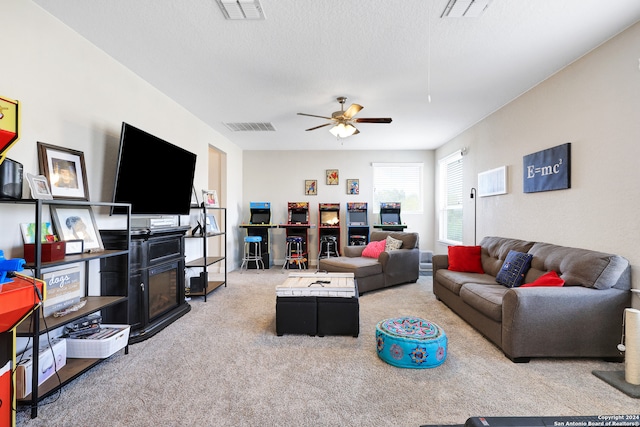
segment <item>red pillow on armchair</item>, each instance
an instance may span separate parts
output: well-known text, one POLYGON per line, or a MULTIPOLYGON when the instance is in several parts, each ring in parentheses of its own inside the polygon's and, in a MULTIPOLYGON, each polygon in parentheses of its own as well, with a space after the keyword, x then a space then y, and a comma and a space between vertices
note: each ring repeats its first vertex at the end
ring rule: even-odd
POLYGON ((367 244, 361 255, 364 257, 368 257, 377 259, 381 253, 385 250, 386 240, 379 241, 373 241, 367 244))
POLYGON ((484 273, 481 261, 481 246, 448 246, 448 269, 452 271, 478 273, 484 273))

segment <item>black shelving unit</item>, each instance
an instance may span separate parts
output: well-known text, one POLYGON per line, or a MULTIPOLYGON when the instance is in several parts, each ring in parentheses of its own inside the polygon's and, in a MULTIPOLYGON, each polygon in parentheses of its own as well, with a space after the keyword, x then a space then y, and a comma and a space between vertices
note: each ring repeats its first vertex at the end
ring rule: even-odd
POLYGON ((207 231, 207 227, 204 223, 198 233, 185 236, 188 238, 197 238, 202 240, 202 256, 186 263, 184 267, 191 268, 195 268, 201 270, 197 280, 192 282, 199 283, 199 289, 194 292, 192 288, 187 296, 203 296, 206 303, 207 295, 216 289, 222 286, 227 286, 227 265, 226 261, 227 241, 227 212, 226 208, 216 207, 208 207, 203 204, 200 208, 206 219, 207 214, 212 213, 215 215, 218 226, 218 231, 207 231), (208 255, 208 241, 213 238, 223 239, 222 251, 222 255, 212 256, 208 255), (220 263, 224 263, 223 279, 213 280, 209 280, 209 276, 208 267, 220 263))
MULTIPOLYGON (((42 262, 42 247, 40 239, 36 238, 34 253, 34 261, 26 264, 24 269, 32 271, 34 277, 42 278, 43 270, 50 268, 80 263, 84 263, 84 283, 85 287, 83 300, 87 302, 82 308, 65 316, 57 318, 51 316, 43 317, 43 311, 41 306, 36 307, 32 313, 16 329, 16 336, 30 338, 33 343, 33 355, 39 354, 39 348, 40 336, 63 326, 68 323, 95 312, 120 304, 126 305, 128 300, 128 283, 123 284, 122 288, 118 290, 122 294, 114 295, 89 295, 90 269, 90 261, 113 257, 124 257, 129 265, 129 255, 128 244, 125 249, 109 250, 66 256, 60 260, 49 262, 42 262)), ((65 366, 58 370, 58 374, 51 377, 38 386, 38 375, 32 375, 32 393, 24 398, 17 400, 18 405, 29 405, 31 409, 31 417, 36 419, 38 411, 38 403, 105 359, 79 358, 69 358, 65 366)), ((44 207, 53 205, 64 206, 93 207, 119 207, 126 210, 126 229, 128 235, 131 227, 131 218, 130 205, 122 203, 94 202, 66 200, 21 199, 23 200, 0 200, 4 211, 9 204, 20 205, 32 205, 34 210, 35 236, 40 236, 43 212, 44 207)), ((109 319, 110 323, 129 324, 127 310, 121 310, 122 315, 118 318, 109 319)), ((33 372, 38 372, 38 358, 34 357, 32 363, 33 372)), ((128 344, 125 348, 125 354, 128 354, 128 344)))

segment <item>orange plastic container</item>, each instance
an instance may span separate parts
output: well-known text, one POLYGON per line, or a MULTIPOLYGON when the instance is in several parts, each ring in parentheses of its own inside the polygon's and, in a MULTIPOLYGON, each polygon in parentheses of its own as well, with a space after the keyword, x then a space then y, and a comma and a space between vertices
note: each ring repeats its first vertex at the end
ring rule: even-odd
POLYGON ((0 332, 5 332, 12 329, 41 302, 40 295, 44 295, 45 287, 44 281, 26 276, 16 274, 9 283, 2 283, 0 291, 0 332))

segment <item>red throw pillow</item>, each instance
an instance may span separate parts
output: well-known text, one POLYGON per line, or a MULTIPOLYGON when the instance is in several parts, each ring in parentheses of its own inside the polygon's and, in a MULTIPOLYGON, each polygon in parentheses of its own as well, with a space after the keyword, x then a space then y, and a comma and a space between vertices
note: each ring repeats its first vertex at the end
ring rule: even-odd
POLYGON ((448 269, 453 271, 479 273, 484 273, 481 261, 481 246, 448 246, 448 262, 449 264, 448 269))
POLYGON ((541 276, 533 282, 521 285, 520 287, 526 287, 547 286, 553 286, 560 287, 564 285, 565 281, 558 276, 556 272, 552 270, 552 271, 548 272, 541 276))
POLYGON ((386 240, 379 241, 373 241, 367 244, 361 255, 364 257, 369 257, 377 259, 381 253, 385 250, 386 240))

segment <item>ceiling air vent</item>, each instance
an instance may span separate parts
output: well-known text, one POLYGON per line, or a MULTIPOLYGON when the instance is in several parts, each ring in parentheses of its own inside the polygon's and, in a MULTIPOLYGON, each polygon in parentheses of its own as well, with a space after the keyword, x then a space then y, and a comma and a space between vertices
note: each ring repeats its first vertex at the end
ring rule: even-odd
POLYGON ((231 123, 225 122, 224 125, 230 130, 234 132, 249 131, 275 131, 274 127, 271 123, 267 122, 239 122, 231 123))
POLYGON ((218 3, 226 19, 231 20, 261 20, 265 19, 262 7, 259 0, 217 0, 218 3))

